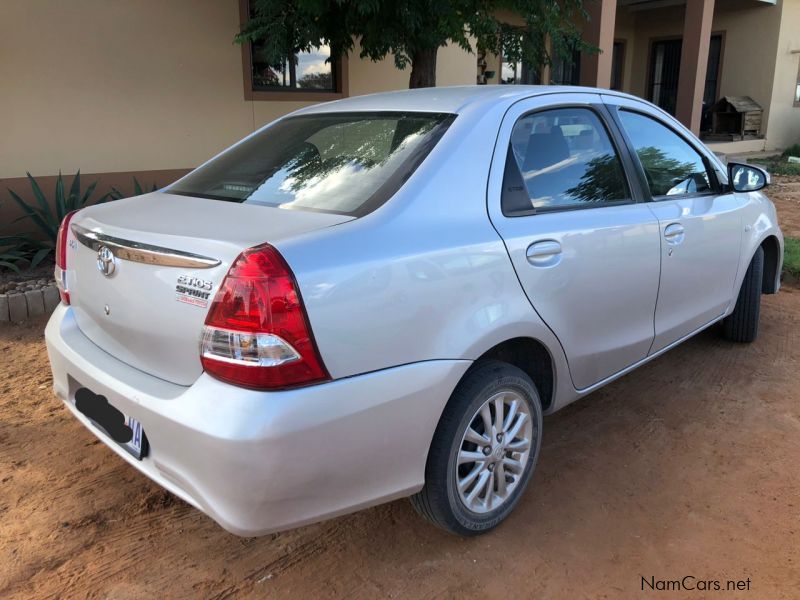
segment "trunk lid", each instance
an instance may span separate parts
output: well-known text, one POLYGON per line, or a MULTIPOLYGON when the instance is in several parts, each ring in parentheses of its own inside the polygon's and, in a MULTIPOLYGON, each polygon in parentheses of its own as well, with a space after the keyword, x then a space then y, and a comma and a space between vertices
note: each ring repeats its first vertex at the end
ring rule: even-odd
POLYGON ((181 385, 191 385, 202 372, 199 351, 202 328, 211 302, 231 264, 243 249, 267 242, 273 242, 352 220, 350 216, 241 204, 154 192, 150 194, 83 209, 73 220, 68 240, 67 274, 72 306, 79 328, 92 342, 121 361, 157 377, 181 385), (113 264, 108 275, 100 269, 104 260, 113 264), (101 256, 103 246, 110 249, 114 257, 101 256))

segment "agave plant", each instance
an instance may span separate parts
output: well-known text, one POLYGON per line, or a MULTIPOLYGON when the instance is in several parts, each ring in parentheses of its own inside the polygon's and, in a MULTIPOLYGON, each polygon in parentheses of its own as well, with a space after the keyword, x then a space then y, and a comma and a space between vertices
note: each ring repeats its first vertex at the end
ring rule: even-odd
POLYGON ((31 240, 25 236, 0 236, 0 268, 8 269, 18 273, 21 271, 20 267, 25 266, 29 268, 34 268, 40 264, 51 252, 52 248, 45 246, 38 242, 31 240))
MULTIPOLYGON (((137 196, 156 191, 158 189, 155 183, 153 183, 151 189, 145 191, 134 175, 133 179, 134 191, 133 196, 137 196)), ((123 193, 116 188, 112 186, 109 195, 111 199, 121 199, 126 197, 123 193)))
MULTIPOLYGON (((27 202, 12 190, 8 190, 12 198, 25 214, 16 221, 30 219, 46 237, 43 246, 52 250, 55 245, 58 229, 62 220, 67 213, 84 207, 88 205, 97 185, 97 181, 93 182, 82 193, 81 186, 80 170, 73 179, 68 192, 66 192, 63 178, 60 172, 57 179, 52 203, 48 200, 34 177, 27 173, 35 203, 27 202)), ((102 203, 112 198, 111 194, 106 194, 98 199, 96 203, 102 203)))

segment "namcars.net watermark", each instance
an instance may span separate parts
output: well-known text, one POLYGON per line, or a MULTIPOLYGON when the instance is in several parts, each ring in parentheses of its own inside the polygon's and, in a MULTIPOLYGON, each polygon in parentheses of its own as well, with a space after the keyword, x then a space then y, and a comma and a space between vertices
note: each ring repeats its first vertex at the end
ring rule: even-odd
POLYGON ((654 576, 647 577, 641 576, 641 591, 751 591, 751 580, 749 577, 742 580, 723 580, 709 579, 698 577, 691 575, 687 575, 677 579, 658 579, 654 576))

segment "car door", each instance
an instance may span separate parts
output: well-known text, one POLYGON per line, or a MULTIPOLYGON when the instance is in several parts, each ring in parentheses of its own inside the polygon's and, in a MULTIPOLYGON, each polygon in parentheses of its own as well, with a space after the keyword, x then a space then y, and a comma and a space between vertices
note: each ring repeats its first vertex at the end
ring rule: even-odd
POLYGON ((646 357, 654 336, 653 319, 658 287, 660 250, 657 219, 645 204, 636 201, 642 196, 637 181, 629 176, 634 168, 630 156, 620 151, 599 94, 576 93, 541 96, 518 102, 506 113, 500 130, 491 169, 488 196, 490 218, 505 243, 520 282, 533 307, 558 338, 566 355, 574 387, 583 390, 646 357))
POLYGON ((696 331, 722 315, 734 297, 733 284, 736 278, 742 234, 741 199, 721 189, 712 162, 693 138, 681 131, 680 126, 650 110, 648 106, 631 100, 607 96, 606 100, 634 153, 652 200, 649 204, 659 222, 661 245, 661 279, 655 315, 655 338, 651 352, 656 352, 696 331))

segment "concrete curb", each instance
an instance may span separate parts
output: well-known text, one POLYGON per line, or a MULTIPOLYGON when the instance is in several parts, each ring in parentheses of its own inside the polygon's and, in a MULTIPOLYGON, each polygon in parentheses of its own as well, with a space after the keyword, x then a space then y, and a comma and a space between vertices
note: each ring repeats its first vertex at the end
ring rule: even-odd
POLYGON ((0 324, 11 322, 15 323, 51 313, 60 302, 59 294, 55 283, 40 289, 21 291, 13 290, 7 293, 0 294, 0 324))

